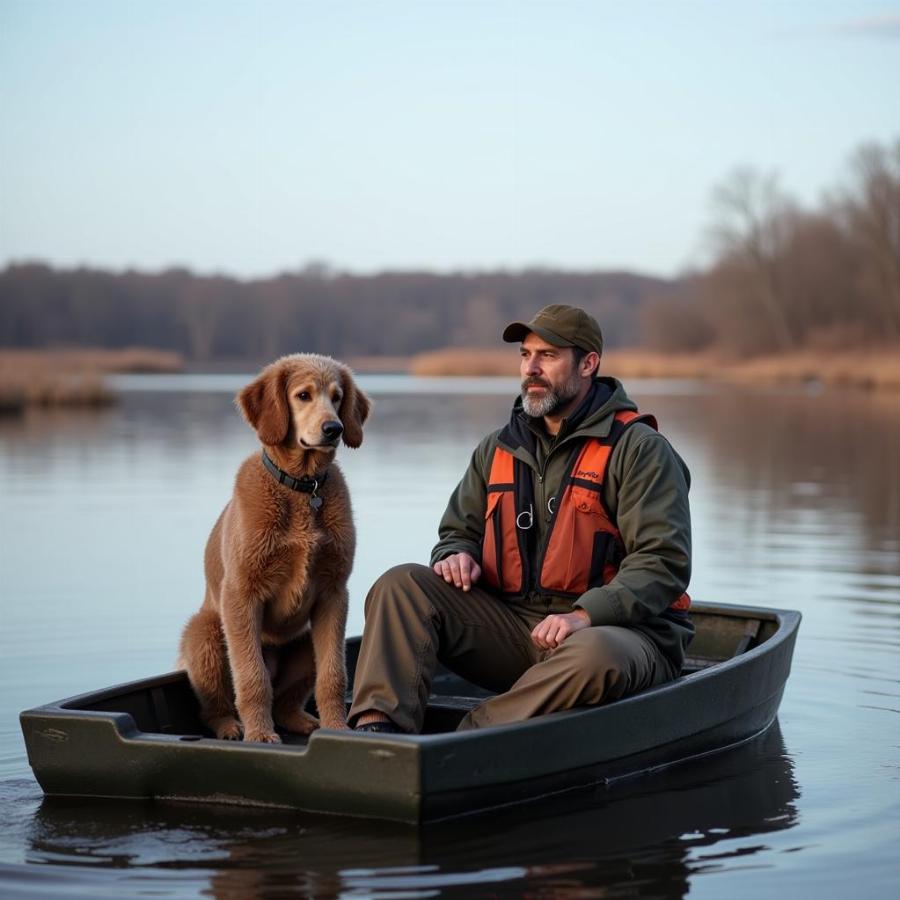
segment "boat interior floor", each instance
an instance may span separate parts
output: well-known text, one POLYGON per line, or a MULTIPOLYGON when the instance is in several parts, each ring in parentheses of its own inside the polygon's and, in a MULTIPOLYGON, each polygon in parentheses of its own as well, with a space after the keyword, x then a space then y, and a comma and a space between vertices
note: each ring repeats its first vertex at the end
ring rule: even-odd
MULTIPOLYGON (((130 691, 125 689, 86 696, 64 704, 68 709, 129 713, 142 733, 177 736, 188 741, 214 737, 200 722, 198 705, 186 676, 182 673, 161 679, 150 685, 138 683, 130 691)), ((703 615, 703 627, 698 629, 680 677, 687 678, 698 672, 739 655, 767 640, 775 630, 775 624, 765 619, 727 615, 703 615)), ((453 732, 465 714, 491 694, 441 666, 435 676, 427 709, 422 734, 453 732)), ((283 742, 293 744, 306 744, 307 737, 281 731, 283 742)), ((348 668, 352 677, 358 651, 358 639, 352 649, 348 642, 348 668)), ((315 715, 315 706, 311 701, 307 710, 315 715)))

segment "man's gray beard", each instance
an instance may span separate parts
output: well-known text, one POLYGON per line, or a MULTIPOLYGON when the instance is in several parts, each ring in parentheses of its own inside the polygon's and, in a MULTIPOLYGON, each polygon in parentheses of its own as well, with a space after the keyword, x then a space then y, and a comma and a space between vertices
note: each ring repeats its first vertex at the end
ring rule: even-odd
POLYGON ((552 415, 559 407, 564 405, 576 397, 580 388, 580 378, 577 372, 573 372, 570 378, 557 390, 551 388, 542 398, 532 397, 523 385, 521 392, 524 412, 530 417, 537 418, 552 415))
POLYGON ((540 418, 551 414, 557 409, 560 404, 560 399, 557 393, 552 390, 540 397, 532 397, 527 391, 523 389, 522 394, 523 410, 529 416, 535 418, 540 418))

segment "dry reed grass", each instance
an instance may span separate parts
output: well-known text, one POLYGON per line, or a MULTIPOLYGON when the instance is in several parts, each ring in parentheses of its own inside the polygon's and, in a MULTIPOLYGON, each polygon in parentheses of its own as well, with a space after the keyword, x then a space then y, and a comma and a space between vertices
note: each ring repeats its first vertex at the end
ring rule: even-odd
POLYGON ((409 372, 413 375, 425 377, 452 376, 517 376, 519 367, 517 354, 511 346, 507 349, 485 348, 447 348, 420 353, 412 357, 409 362, 409 372))
POLYGON ((142 348, 130 348, 122 350, 66 349, 33 350, 0 349, 0 415, 22 414, 29 407, 66 407, 99 408, 115 402, 116 395, 103 380, 103 375, 114 372, 170 372, 183 370, 183 362, 179 354, 142 348))
POLYGON ((870 389, 900 390, 900 348, 892 350, 882 348, 868 351, 859 350, 824 353, 809 351, 801 351, 786 356, 761 357, 735 364, 726 372, 730 379, 743 381, 759 381, 768 383, 791 382, 819 382, 824 385, 870 389))
MULTIPOLYGON (((895 390, 900 388, 900 349, 879 348, 870 350, 816 351, 811 350, 739 361, 711 353, 683 354, 667 354, 637 349, 611 351, 603 355, 602 372, 621 378, 673 378, 718 380, 744 383, 754 381, 768 384, 817 382, 829 386, 895 390)), ((518 357, 511 349, 448 348, 419 354, 410 360, 409 370, 411 374, 423 376, 518 376, 518 357)))
POLYGON ((132 347, 116 350, 90 348, 6 349, 0 350, 0 372, 23 367, 69 373, 89 372, 94 373, 119 373, 130 372, 170 373, 184 371, 184 360, 179 353, 149 348, 132 347))
MULTIPOLYGON (((425 352, 412 357, 409 364, 410 374, 421 376, 502 376, 518 377, 519 369, 518 355, 514 347, 502 348, 449 348, 425 352)), ((627 377, 668 377, 697 378, 708 377, 712 361, 711 357, 688 356, 676 357, 644 351, 615 351, 603 355, 602 368, 604 372, 627 377)))
POLYGON ((410 365, 410 357, 406 356, 357 356, 348 358, 347 363, 356 373, 371 374, 387 374, 408 373, 410 365))

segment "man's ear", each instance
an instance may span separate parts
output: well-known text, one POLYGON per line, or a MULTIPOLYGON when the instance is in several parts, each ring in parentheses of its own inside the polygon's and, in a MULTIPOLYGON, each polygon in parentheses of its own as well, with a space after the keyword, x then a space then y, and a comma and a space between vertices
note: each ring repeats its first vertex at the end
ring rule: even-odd
POLYGON ((592 373, 595 378, 598 373, 601 356, 595 351, 590 351, 582 358, 581 365, 581 374, 586 376, 587 374, 592 373))
POLYGON ((257 378, 238 393, 236 401, 245 419, 256 431, 261 443, 268 445, 276 445, 282 443, 287 436, 290 422, 286 391, 287 372, 284 367, 276 364, 266 368, 257 378))
POLYGON ((342 365, 340 369, 340 373, 343 395, 341 403, 338 411, 338 415, 344 427, 342 438, 345 445, 351 448, 357 448, 361 445, 363 438, 363 425, 369 414, 371 402, 367 395, 356 386, 353 376, 349 368, 342 365))

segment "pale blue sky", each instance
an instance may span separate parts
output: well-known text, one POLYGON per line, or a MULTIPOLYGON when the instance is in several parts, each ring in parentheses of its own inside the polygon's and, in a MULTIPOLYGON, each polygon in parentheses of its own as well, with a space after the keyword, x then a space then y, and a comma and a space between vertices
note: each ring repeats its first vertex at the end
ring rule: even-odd
POLYGON ((477 269, 534 265, 631 270, 666 275, 702 261, 711 186, 741 163, 779 171, 784 188, 811 205, 845 176, 847 156, 862 142, 900 139, 900 2, 830 0, 783 2, 471 2, 163 2, 0 0, 0 262, 40 258, 55 264, 155 270, 175 264, 247 277, 298 269, 312 257, 358 273, 390 268, 477 269))

